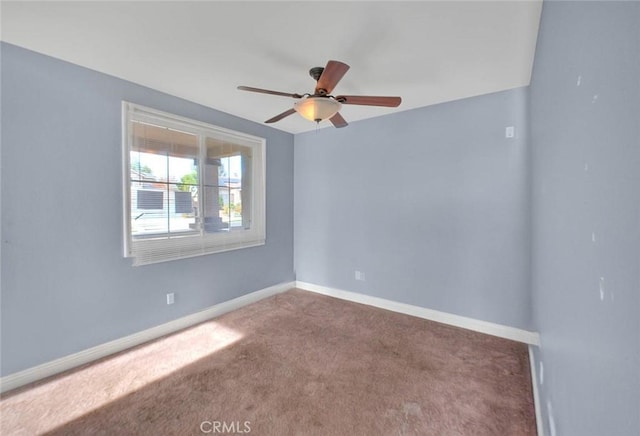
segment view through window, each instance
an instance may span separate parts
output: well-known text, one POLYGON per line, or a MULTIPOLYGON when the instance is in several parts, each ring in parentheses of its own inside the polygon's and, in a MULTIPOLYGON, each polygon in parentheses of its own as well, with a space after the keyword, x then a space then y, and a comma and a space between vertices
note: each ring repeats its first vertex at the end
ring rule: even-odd
POLYGON ((136 264, 186 257, 264 243, 264 203, 263 164, 264 140, 173 116, 126 103, 124 107, 126 128, 125 153, 127 173, 127 216, 126 255, 139 259, 136 264))

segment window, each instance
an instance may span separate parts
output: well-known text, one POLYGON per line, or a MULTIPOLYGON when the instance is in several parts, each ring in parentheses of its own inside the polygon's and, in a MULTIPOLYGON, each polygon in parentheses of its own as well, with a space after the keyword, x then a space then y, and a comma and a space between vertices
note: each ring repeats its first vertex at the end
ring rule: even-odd
POLYGON ((125 256, 132 258, 135 266, 261 245, 265 243, 264 139, 236 132, 125 102, 123 103, 124 235, 125 256))

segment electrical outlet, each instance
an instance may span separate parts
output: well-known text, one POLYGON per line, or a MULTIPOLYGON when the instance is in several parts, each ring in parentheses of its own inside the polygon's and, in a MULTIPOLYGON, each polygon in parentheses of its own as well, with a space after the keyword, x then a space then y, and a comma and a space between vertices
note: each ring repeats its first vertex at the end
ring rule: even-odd
POLYGON ((167 305, 171 305, 174 304, 175 299, 174 297, 174 293, 167 293, 166 297, 167 301, 167 305))
POLYGON ((355 279, 359 281, 365 281, 365 276, 364 272, 363 272, 356 270, 355 273, 355 279))

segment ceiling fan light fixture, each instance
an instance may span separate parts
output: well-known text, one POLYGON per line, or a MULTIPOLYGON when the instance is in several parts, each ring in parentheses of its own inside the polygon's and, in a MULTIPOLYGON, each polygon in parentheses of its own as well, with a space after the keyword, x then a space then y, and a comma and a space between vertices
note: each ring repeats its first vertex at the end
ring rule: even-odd
POLYGON ((329 119, 335 128, 347 127, 348 123, 339 112, 343 104, 350 105, 378 106, 387 107, 396 107, 400 105, 401 97, 356 95, 339 95, 335 97, 330 94, 340 80, 349 69, 349 65, 335 60, 329 60, 325 67, 315 67, 310 70, 310 75, 317 83, 313 94, 289 93, 245 86, 237 86, 241 90, 300 99, 289 109, 265 121, 268 124, 277 122, 297 112, 304 118, 317 123, 329 119))
POLYGON ((299 101, 294 104, 294 110, 298 112, 303 117, 311 121, 319 122, 333 117, 341 108, 342 104, 331 97, 317 97, 311 96, 299 101))

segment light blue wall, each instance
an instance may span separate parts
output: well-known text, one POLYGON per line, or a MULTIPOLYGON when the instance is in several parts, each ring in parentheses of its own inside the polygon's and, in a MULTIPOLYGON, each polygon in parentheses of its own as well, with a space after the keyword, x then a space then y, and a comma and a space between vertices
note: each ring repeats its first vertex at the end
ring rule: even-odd
MULTIPOLYGON (((529 256, 529 192, 527 134, 526 130, 527 88, 522 88, 403 112, 354 123, 343 129, 330 128, 295 136, 295 267, 298 280, 356 292, 516 327, 530 329, 529 256), (505 139, 505 126, 516 126, 517 139, 505 139), (354 270, 365 272, 365 281, 354 280, 354 270)), ((350 108, 344 107, 342 113, 348 120, 350 108)))
POLYGON ((120 80, 2 43, 2 314, 2 371, 4 375, 150 327, 260 288, 293 279, 293 224, 295 228, 295 267, 297 279, 541 332, 542 348, 535 353, 536 365, 544 363, 544 381, 540 388, 546 431, 551 430, 547 404, 551 404, 557 435, 640 435, 640 101, 640 3, 545 2, 531 88, 501 92, 353 123, 346 129, 326 129, 293 136, 120 80), (123 99, 267 138, 267 246, 135 269, 121 256, 120 103, 123 99), (505 126, 516 125, 518 138, 504 139, 505 126), (166 306, 163 294, 176 290, 176 305, 166 306), (354 280, 354 270, 365 272, 365 282, 354 280))
POLYGON ((541 333, 542 347, 535 357, 544 365, 544 382, 540 387, 546 430, 550 435, 549 402, 557 435, 640 435, 640 2, 545 2, 531 87, 531 105, 533 185, 533 308, 535 325, 541 333), (604 290, 601 299, 601 276, 604 290))
POLYGON ((293 279, 293 135, 241 119, 109 76, 2 43, 2 69, 2 376, 169 321, 252 291, 293 279), (122 256, 121 104, 122 99, 169 112, 267 138, 267 245, 260 247, 141 267, 130 267, 131 261, 122 256), (176 304, 166 306, 165 293, 175 292, 176 304))

